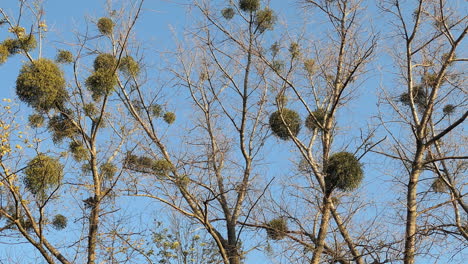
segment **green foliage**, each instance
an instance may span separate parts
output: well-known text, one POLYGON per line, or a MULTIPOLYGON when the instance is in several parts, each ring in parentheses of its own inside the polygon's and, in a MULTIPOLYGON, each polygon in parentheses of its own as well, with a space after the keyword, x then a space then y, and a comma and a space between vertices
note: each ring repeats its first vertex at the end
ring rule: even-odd
POLYGON ((52 139, 54 143, 59 143, 63 141, 63 139, 68 138, 72 138, 79 133, 78 129, 69 118, 69 117, 63 114, 59 114, 52 117, 50 119, 48 123, 48 128, 49 130, 52 134, 52 139))
POLYGON ((172 112, 166 112, 163 117, 164 121, 169 124, 175 123, 174 122, 176 118, 176 115, 172 112))
POLYGON ((97 26, 101 34, 106 35, 111 35, 113 31, 114 23, 110 18, 106 17, 102 17, 98 20, 97 25, 97 26))
POLYGON ((325 171, 328 174, 325 178, 329 192, 335 188, 337 188, 343 191, 351 191, 358 187, 362 181, 363 177, 363 173, 362 166, 353 154, 348 152, 340 152, 332 155, 329 159, 325 171))
POLYGON ((278 94, 275 98, 275 104, 280 107, 284 107, 287 103, 288 101, 288 97, 283 93, 285 92, 278 94))
POLYGON ((95 59, 93 65, 95 71, 103 70, 110 71, 114 71, 117 66, 117 59, 111 54, 105 53, 101 53, 103 54, 99 54, 95 59))
POLYGON ((72 63, 74 60, 73 54, 69 51, 65 50, 59 50, 56 56, 56 62, 59 63, 72 63))
POLYGON ((119 69, 126 77, 135 77, 139 74, 140 70, 139 64, 130 56, 126 56, 122 58, 120 62, 119 69))
POLYGON ((305 125, 308 129, 312 131, 316 129, 323 129, 325 119, 326 111, 322 108, 318 108, 318 109, 314 111, 307 117, 305 121, 305 125))
POLYGON ((35 158, 28 162, 27 166, 25 170, 25 175, 24 182, 26 187, 30 192, 34 194, 43 196, 49 188, 58 186, 60 184, 63 177, 63 165, 56 159, 48 156, 44 154, 38 154, 35 158))
POLYGON ((56 214, 53 219, 52 224, 56 230, 61 230, 67 227, 67 222, 68 222, 66 217, 60 214, 56 214))
MULTIPOLYGON (((425 107, 427 103, 427 94, 425 90, 422 86, 414 86, 413 89, 412 95, 415 105, 421 108, 425 107)), ((409 93, 405 92, 406 93, 401 94, 399 100, 401 103, 407 106, 410 106, 410 98, 409 93)))
POLYGON ((102 177, 105 179, 112 179, 117 172, 117 166, 110 162, 106 162, 106 163, 101 164, 100 169, 101 178, 102 177))
POLYGON ((300 130, 301 126, 301 120, 297 112, 286 108, 283 108, 270 115, 269 124, 274 134, 278 137, 283 140, 287 140, 291 138, 291 133, 293 136, 297 136, 300 130), (288 128, 290 131, 289 133, 288 128))
POLYGON ((282 218, 276 218, 267 223, 267 236, 271 239, 275 240, 279 240, 283 239, 286 235, 288 230, 287 223, 286 219, 282 218))
POLYGON ((47 59, 39 59, 31 63, 27 63, 21 68, 20 73, 16 81, 16 93, 19 99, 39 111, 47 111, 51 109, 61 108, 69 97, 65 87, 66 83, 62 72, 58 66, 52 61, 47 59))
POLYGON ((277 18, 272 9, 271 9, 267 7, 266 8, 257 12, 255 16, 255 24, 257 25, 257 29, 262 33, 267 30, 272 30, 277 20, 277 18))
POLYGON ((152 173, 153 171, 153 165, 154 161, 152 158, 144 156, 139 156, 132 154, 128 151, 124 160, 124 168, 138 172, 145 173, 152 173))
POLYGON ((242 11, 249 12, 253 12, 259 9, 260 5, 260 0, 240 0, 239 3, 239 7, 242 11))
POLYGON ((235 10, 234 9, 229 7, 230 8, 224 8, 221 12, 222 16, 226 19, 229 20, 233 18, 235 14, 235 10))
POLYGON ((450 104, 446 105, 445 105, 443 109, 443 113, 447 115, 449 115, 453 113, 454 113, 456 107, 454 105, 450 104))
POLYGON ((40 114, 33 114, 28 117, 28 122, 31 127, 36 128, 42 127, 44 123, 44 116, 40 114))
POLYGON ((8 57, 10 54, 7 47, 5 45, 1 44, 0 45, 0 65, 6 62, 8 58, 8 57))
POLYGON ((73 158, 78 162, 80 162, 88 158, 88 150, 84 147, 82 143, 76 141, 72 141, 69 145, 69 150, 72 154, 73 158))

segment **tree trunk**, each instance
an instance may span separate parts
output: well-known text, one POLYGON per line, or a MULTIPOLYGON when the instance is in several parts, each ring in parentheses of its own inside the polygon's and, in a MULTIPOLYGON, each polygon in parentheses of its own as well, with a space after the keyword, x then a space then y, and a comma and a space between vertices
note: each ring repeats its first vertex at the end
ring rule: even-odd
POLYGON ((89 225, 88 246, 88 259, 87 263, 90 264, 95 264, 96 256, 96 247, 97 243, 98 227, 99 219, 100 203, 97 197, 95 195, 94 200, 94 202, 89 219, 89 225))
POLYGON ((324 198, 323 201, 324 202, 321 222, 319 232, 316 243, 316 246, 313 252, 313 257, 311 263, 312 264, 319 264, 320 262, 322 253, 324 249, 326 235, 327 233, 330 216, 330 194, 327 193, 324 198))

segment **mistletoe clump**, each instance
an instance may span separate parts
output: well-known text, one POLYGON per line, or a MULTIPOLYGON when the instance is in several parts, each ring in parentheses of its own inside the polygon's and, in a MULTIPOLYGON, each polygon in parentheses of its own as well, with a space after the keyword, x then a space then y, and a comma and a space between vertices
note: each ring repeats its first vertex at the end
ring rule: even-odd
POLYGON ((322 129, 324 125, 325 118, 326 112, 323 108, 318 108, 318 109, 309 114, 305 121, 305 125, 308 129, 312 131, 316 129, 322 129))
POLYGON ((443 113, 447 115, 453 114, 455 110, 456 107, 454 105, 450 104, 446 105, 443 108, 443 113))
POLYGON ((99 30, 101 34, 106 35, 111 35, 113 31, 114 23, 111 18, 105 17, 103 17, 99 19, 97 23, 98 30, 99 30))
POLYGON ((233 18, 235 14, 235 12, 233 8, 224 8, 221 12, 222 15, 225 19, 229 20, 233 18))
POLYGON ((271 239, 276 240, 280 240, 284 238, 285 237, 288 230, 286 219, 282 218, 276 218, 267 223, 267 236, 271 239))
POLYGON ((67 227, 67 222, 68 222, 66 217, 60 214, 56 214, 53 219, 52 224, 56 230, 61 230, 67 227))
POLYGON ((63 114, 59 114, 54 116, 50 118, 48 125, 48 129, 52 134, 52 139, 54 143, 59 143, 63 141, 63 139, 68 138, 72 138, 79 133, 79 129, 74 125, 72 121, 67 115, 63 114))
POLYGON ((239 7, 242 11, 249 12, 253 12, 259 9, 260 5, 260 0, 240 0, 239 3, 239 7))
POLYGON ((101 164, 100 168, 100 172, 101 176, 105 179, 112 179, 117 172, 117 166, 110 162, 106 162, 106 163, 101 164))
POLYGON ((31 127, 36 128, 42 127, 44 123, 44 116, 43 116, 40 114, 33 114, 28 117, 28 122, 31 127))
POLYGON ((325 171, 328 175, 325 177, 328 189, 331 190, 337 188, 343 191, 351 191, 358 187, 362 181, 363 175, 362 165, 356 158, 352 153, 346 152, 340 152, 332 155, 329 159, 325 171))
POLYGON ((175 121, 176 117, 175 113, 171 112, 166 112, 163 117, 164 121, 168 124, 171 124, 175 121))
POLYGON ((117 66, 117 59, 111 54, 104 53, 97 56, 94 61, 93 66, 95 71, 87 78, 86 83, 87 88, 91 91, 93 100, 98 101, 103 96, 107 95, 112 92, 114 88, 117 84, 117 77, 115 73, 115 70, 117 66))
POLYGON ((85 147, 81 142, 73 141, 72 141, 69 146, 69 150, 72 154, 72 155, 75 160, 75 161, 80 162, 88 158, 88 151, 85 147))
POLYGON ((56 56, 56 62, 59 63, 72 63, 74 59, 73 55, 70 51, 64 50, 59 50, 56 56))
MULTIPOLYGON (((413 89, 412 94, 412 98, 415 104, 419 107, 423 108, 426 106, 427 102, 427 94, 425 90, 422 86, 414 86, 413 89)), ((399 100, 401 103, 407 106, 410 106, 411 98, 410 99, 409 93, 405 92, 406 93, 401 94, 399 100)))
POLYGON ((300 130, 301 120, 297 112, 286 108, 283 108, 273 113, 270 117, 269 122, 270 127, 275 135, 281 139, 286 140, 290 139, 291 135, 293 136, 297 136, 300 130))
POLYGON ((125 76, 130 77, 135 77, 139 74, 140 70, 140 67, 138 63, 130 56, 126 56, 122 58, 120 62, 119 69, 125 76))
POLYGON ((0 65, 6 62, 7 59, 10 54, 7 47, 1 44, 0 45, 0 65))
POLYGON ((443 193, 448 191, 448 190, 447 186, 442 178, 438 177, 439 178, 435 179, 431 186, 432 190, 437 193, 443 193))
POLYGON ((0 45, 7 49, 9 55, 8 56, 19 53, 21 51, 29 52, 30 51, 36 48, 37 44, 37 42, 35 36, 31 34, 32 35, 22 36, 18 37, 20 38, 14 39, 7 39, 3 41, 0 45))
POLYGON ((158 176, 162 177, 167 175, 173 167, 171 163, 168 161, 164 159, 158 159, 160 160, 155 160, 152 165, 152 170, 155 175, 158 176))
POLYGON ((24 65, 23 66, 16 81, 16 92, 20 100, 24 102, 39 111, 46 111, 63 107, 64 104, 68 97, 68 94, 66 90, 66 84, 63 73, 57 65, 53 61, 43 58, 24 65))
POLYGON ((267 30, 272 30, 276 22, 277 18, 272 9, 271 9, 267 7, 257 12, 255 18, 255 23, 258 29, 261 33, 267 30))
POLYGON ((63 177, 63 165, 56 159, 48 156, 44 154, 38 154, 35 158, 28 162, 27 167, 25 170, 25 175, 24 182, 26 187, 31 193, 36 194, 44 194, 46 190, 52 187, 57 186, 60 184, 63 177))

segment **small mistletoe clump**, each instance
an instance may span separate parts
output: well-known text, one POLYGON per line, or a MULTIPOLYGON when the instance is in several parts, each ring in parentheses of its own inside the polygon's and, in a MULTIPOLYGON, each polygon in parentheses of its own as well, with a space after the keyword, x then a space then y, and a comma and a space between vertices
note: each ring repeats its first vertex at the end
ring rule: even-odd
POLYGON ((3 41, 0 45, 6 48, 10 56, 11 55, 16 54, 22 51, 28 52, 36 48, 37 44, 37 42, 34 35, 29 35, 25 36, 22 36, 16 39, 7 39, 3 41))
POLYGON ((301 52, 300 51, 300 47, 298 43, 294 42, 290 44, 289 51, 291 55, 292 58, 296 58, 300 56, 301 52))
POLYGON ((327 184, 328 190, 332 191, 335 187, 343 191, 351 191, 358 187, 362 181, 363 177, 363 172, 361 164, 352 153, 346 152, 340 152, 335 154, 334 154, 329 158, 328 163, 326 169, 327 176, 325 178, 327 184))
POLYGON ((166 112, 163 117, 164 121, 168 124, 172 124, 175 120, 176 119, 176 115, 172 112, 166 112))
POLYGON ((68 222, 66 217, 60 214, 56 214, 53 219, 52 224, 56 230, 61 230, 67 227, 67 222, 68 222))
POLYGON ((68 97, 68 94, 66 90, 66 84, 63 73, 57 65, 53 61, 46 59, 39 59, 23 66, 16 81, 16 92, 19 99, 39 111, 46 111, 63 107, 64 104, 68 97))
POLYGON ((103 54, 99 54, 95 59, 93 65, 95 71, 104 70, 109 71, 114 71, 117 65, 117 59, 111 54, 105 53, 101 53, 103 54))
POLYGON ((1 44, 0 45, 0 65, 6 62, 8 58, 8 57, 10 54, 8 50, 8 48, 1 44))
POLYGON ((48 125, 48 129, 52 134, 52 139, 54 143, 59 143, 63 141, 63 139, 68 138, 72 138, 79 133, 78 129, 69 118, 69 117, 63 114, 59 114, 54 116, 50 118, 48 125))
POLYGON ((154 160, 152 167, 152 170, 155 175, 158 176, 162 177, 167 175, 170 171, 173 168, 171 163, 168 161, 164 159, 154 160))
POLYGON ((72 141, 69 146, 69 150, 72 154, 72 155, 75 160, 75 161, 80 162, 84 160, 88 157, 88 150, 84 147, 82 143, 74 141, 72 141))
POLYGON ((447 115, 453 114, 455 110, 456 107, 454 105, 450 104, 446 105, 445 105, 443 109, 443 113, 447 115))
POLYGON ((145 156, 139 156, 132 154, 128 151, 124 160, 124 168, 138 172, 143 173, 152 173, 153 171, 154 160, 152 158, 145 156))
POLYGON ((322 108, 318 108, 318 109, 314 111, 307 117, 305 121, 305 125, 309 130, 313 131, 316 129, 323 129, 325 119, 326 111, 322 108))
POLYGON ((72 63, 74 59, 73 55, 70 51, 64 50, 59 50, 56 56, 56 62, 59 63, 64 63, 64 64, 68 63, 72 63))
POLYGON ((255 23, 257 26, 258 30, 262 33, 267 30, 272 30, 276 22, 277 18, 272 9, 271 9, 267 7, 266 8, 257 12, 255 18, 255 23))
POLYGON ((229 20, 233 18, 235 14, 235 12, 233 8, 226 8, 222 9, 221 13, 223 17, 227 20, 229 20))
POLYGON ((161 105, 157 104, 152 104, 150 107, 150 109, 152 116, 156 118, 160 117, 162 112, 162 108, 161 105))
POLYGON ((438 177, 439 178, 435 179, 431 186, 432 190, 437 193, 444 193, 448 191, 448 190, 447 186, 442 178, 438 177))
POLYGON ((58 160, 48 156, 44 154, 38 154, 35 158, 28 162, 27 167, 25 170, 25 175, 24 182, 26 187, 31 193, 36 194, 44 194, 46 190, 53 186, 57 186, 60 184, 63 177, 63 166, 58 160))
POLYGON ((44 116, 40 114, 33 114, 28 117, 28 122, 31 127, 36 128, 42 127, 44 123, 44 116))
POLYGON ((315 60, 313 59, 306 59, 304 62, 304 68, 309 75, 312 75, 315 71, 315 60))
POLYGON ((119 69, 127 78, 131 77, 135 77, 139 74, 140 70, 139 64, 130 56, 126 56, 122 58, 120 62, 119 69))
POLYGON ((106 35, 111 35, 113 31, 114 23, 110 18, 106 17, 103 17, 99 19, 97 23, 97 26, 101 34, 106 35))
POLYGON ((280 240, 284 238, 285 237, 288 230, 286 219, 282 218, 276 218, 267 223, 267 236, 271 239, 276 240, 280 240))
MULTIPOLYGON (((427 94, 425 90, 422 86, 414 86, 413 89, 412 95, 414 103, 419 107, 423 108, 426 106, 427 100, 427 94)), ((410 98, 409 93, 405 92, 406 93, 401 94, 399 100, 401 103, 407 106, 410 106, 410 98)))
POLYGON ((286 140, 290 139, 291 135, 297 136, 300 130, 301 120, 298 113, 292 110, 285 108, 283 108, 271 114, 269 121, 270 128, 272 129, 273 133, 281 139, 286 140))
POLYGON ((240 0, 239 3, 239 7, 242 11, 249 12, 253 12, 259 9, 260 5, 260 0, 240 0))
POLYGON ((94 72, 86 80, 86 84, 87 88, 91 91, 93 100, 98 102, 103 96, 108 95, 112 92, 117 84, 117 77, 113 71, 103 70, 99 70, 94 72))
POLYGON ((101 164, 100 169, 101 178, 102 177, 105 179, 112 179, 117 172, 117 166, 110 162, 106 162, 106 163, 101 164))

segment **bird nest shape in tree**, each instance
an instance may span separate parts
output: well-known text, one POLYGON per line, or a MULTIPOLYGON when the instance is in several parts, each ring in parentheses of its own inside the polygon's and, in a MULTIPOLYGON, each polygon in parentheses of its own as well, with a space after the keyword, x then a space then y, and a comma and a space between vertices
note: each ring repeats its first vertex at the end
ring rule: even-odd
POLYGON ((287 140, 291 138, 291 135, 297 136, 300 130, 301 124, 301 120, 298 113, 292 110, 285 108, 283 108, 271 114, 269 121, 270 128, 271 128, 274 134, 283 140, 287 140))
POLYGON ((267 236, 271 239, 276 240, 280 240, 284 238, 285 237, 288 230, 286 219, 282 218, 276 218, 267 223, 267 236))

